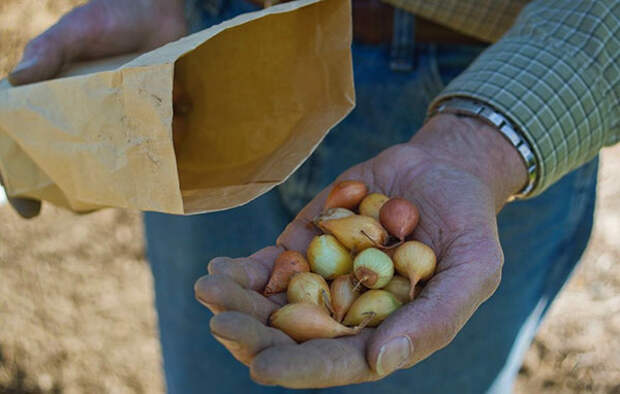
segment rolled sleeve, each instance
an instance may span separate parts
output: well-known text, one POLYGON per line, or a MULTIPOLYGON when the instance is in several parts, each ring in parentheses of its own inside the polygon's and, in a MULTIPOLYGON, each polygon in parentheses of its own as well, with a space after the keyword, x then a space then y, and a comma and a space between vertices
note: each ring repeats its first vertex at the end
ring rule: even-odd
POLYGON ((510 119, 523 133, 536 155, 538 166, 537 183, 530 196, 539 194, 565 174, 592 159, 604 145, 610 145, 620 140, 619 75, 619 1, 537 1, 526 7, 511 30, 499 41, 488 49, 462 74, 450 83, 431 105, 428 112, 432 112, 438 103, 450 97, 469 97, 487 103, 510 119))

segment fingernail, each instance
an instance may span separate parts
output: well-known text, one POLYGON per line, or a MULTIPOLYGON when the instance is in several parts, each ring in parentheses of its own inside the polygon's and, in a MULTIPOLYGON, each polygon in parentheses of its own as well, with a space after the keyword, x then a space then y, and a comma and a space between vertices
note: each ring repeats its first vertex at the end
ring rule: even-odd
POLYGON ((28 59, 22 59, 22 60, 11 72, 13 75, 21 72, 25 70, 30 68, 36 64, 38 59, 36 56, 28 59))
POLYGON ((403 366, 409 359, 413 351, 413 345, 408 336, 401 336, 393 339, 381 347, 378 357, 376 367, 378 375, 385 375, 390 373, 403 366))

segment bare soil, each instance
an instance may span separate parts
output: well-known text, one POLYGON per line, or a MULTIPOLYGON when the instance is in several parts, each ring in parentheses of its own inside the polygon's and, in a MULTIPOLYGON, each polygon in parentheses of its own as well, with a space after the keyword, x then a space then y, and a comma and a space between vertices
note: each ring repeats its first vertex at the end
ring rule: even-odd
MULTIPOLYGON (((141 219, 138 213, 119 210, 106 210, 80 217, 46 204, 40 217, 31 221, 22 221, 4 204, 0 209, 0 394, 88 393, 160 393, 164 391, 153 301, 152 277, 144 257, 141 219)), ((620 393, 620 176, 620 146, 603 150, 595 228, 590 246, 577 271, 554 304, 526 357, 515 388, 516 394, 543 393, 620 393)), ((1 0, 0 6, 0 75, 5 75, 17 62, 25 42, 53 23, 59 16, 81 1, 71 0, 1 0)))

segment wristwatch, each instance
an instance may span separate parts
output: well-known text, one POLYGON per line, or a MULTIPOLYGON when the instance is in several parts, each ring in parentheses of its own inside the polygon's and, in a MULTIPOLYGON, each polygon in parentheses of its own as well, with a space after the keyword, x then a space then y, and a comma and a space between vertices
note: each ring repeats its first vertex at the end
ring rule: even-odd
POLYGON ((490 106, 472 99, 464 98, 451 98, 438 104, 433 114, 444 113, 473 117, 477 118, 494 127, 516 148, 524 162, 528 173, 528 181, 525 187, 519 192, 511 197, 509 201, 526 197, 533 189, 536 183, 538 167, 536 158, 529 144, 518 129, 503 115, 490 106))

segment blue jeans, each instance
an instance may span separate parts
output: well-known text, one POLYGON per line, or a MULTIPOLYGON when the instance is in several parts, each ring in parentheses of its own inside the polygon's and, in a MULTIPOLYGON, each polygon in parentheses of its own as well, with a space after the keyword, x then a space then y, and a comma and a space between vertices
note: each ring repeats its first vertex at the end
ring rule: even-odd
MULTIPOLYGON (((357 393, 464 393, 509 392, 523 355, 548 307, 569 276, 586 246, 592 226, 597 168, 596 159, 572 172, 538 197, 507 205, 499 216, 499 230, 505 257, 502 282, 494 295, 482 305, 450 345, 410 369, 397 372, 379 382, 320 390, 294 390, 259 386, 250 380, 247 368, 233 358, 209 333, 210 312, 194 300, 193 283, 205 273, 208 261, 215 256, 244 256, 272 243, 298 210, 339 174, 349 167, 374 156, 391 145, 407 141, 421 125, 429 102, 449 80, 458 74, 482 51, 481 47, 416 45, 414 68, 411 72, 390 71, 389 46, 353 45, 357 107, 343 122, 333 129, 310 159, 284 184, 245 206, 224 212, 187 217, 150 213, 145 214, 147 249, 155 282, 156 299, 167 389, 171 393, 357 393)), ((235 4, 227 4, 220 15, 207 22, 212 23, 252 9, 251 5, 235 0, 235 4)))

